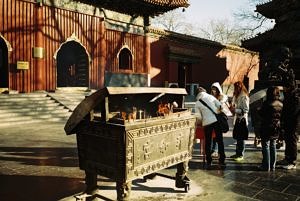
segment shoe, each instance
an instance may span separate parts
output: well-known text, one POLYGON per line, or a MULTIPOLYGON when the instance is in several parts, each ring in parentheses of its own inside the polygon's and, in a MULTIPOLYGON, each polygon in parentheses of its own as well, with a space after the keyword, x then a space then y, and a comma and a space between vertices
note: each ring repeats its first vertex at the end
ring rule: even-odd
POLYGON ((243 156, 239 156, 233 159, 236 161, 240 161, 244 160, 244 157, 243 156))
POLYGON ((214 151, 213 153, 212 151, 211 157, 214 158, 218 158, 219 157, 218 153, 214 151))
POLYGON ((287 170, 297 169, 296 168, 296 164, 290 163, 292 164, 289 164, 281 167, 287 170))
POLYGON ((230 156, 230 158, 234 159, 238 157, 235 153, 234 155, 230 156))
POLYGON ((286 159, 282 159, 284 160, 280 160, 276 162, 276 166, 279 167, 281 167, 286 166, 290 164, 286 159))

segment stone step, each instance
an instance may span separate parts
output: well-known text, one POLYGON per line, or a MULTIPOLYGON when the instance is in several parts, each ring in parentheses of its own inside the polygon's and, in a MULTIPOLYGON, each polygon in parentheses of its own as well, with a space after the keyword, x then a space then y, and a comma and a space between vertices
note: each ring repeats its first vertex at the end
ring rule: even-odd
POLYGON ((49 93, 45 92, 22 94, 0 94, 0 126, 12 125, 17 124, 23 124, 39 122, 51 122, 55 121, 66 122, 69 117, 72 113, 71 112, 85 97, 91 93, 84 88, 69 89, 59 90, 55 93, 49 93))
POLYGON ((39 120, 31 120, 33 119, 29 120, 19 121, 14 122, 10 121, 12 122, 0 122, 0 128, 3 127, 18 125, 22 125, 25 124, 23 125, 34 123, 39 123, 43 121, 39 120))
POLYGON ((66 107, 57 104, 49 105, 44 105, 46 106, 40 105, 27 105, 25 104, 22 108, 21 104, 20 106, 16 106, 16 105, 8 107, 6 106, 0 106, 0 111, 3 112, 20 113, 28 112, 33 111, 42 111, 40 112, 47 111, 64 110, 65 108, 66 107))
POLYGON ((62 105, 63 105, 71 111, 73 111, 76 107, 85 97, 86 96, 90 94, 90 92, 80 91, 79 93, 78 91, 74 92, 66 90, 66 91, 63 92, 61 91, 57 93, 49 93, 48 95, 53 99, 60 103, 62 105))
POLYGON ((39 98, 46 97, 47 95, 47 93, 46 92, 43 92, 39 93, 30 93, 14 94, 0 94, 0 99, 4 99, 9 98, 9 99, 14 98, 39 98))
POLYGON ((20 112, 4 111, 0 110, 0 118, 4 118, 20 116, 37 116, 51 114, 49 115, 55 116, 62 115, 69 116, 71 113, 64 110, 52 110, 34 111, 26 111, 20 112))
POLYGON ((30 115, 25 115, 9 117, 0 117, 1 120, 0 125, 14 124, 15 123, 21 122, 25 123, 30 122, 34 122, 41 121, 39 122, 48 121, 56 121, 60 120, 65 121, 69 118, 70 114, 66 113, 62 114, 48 114, 30 115))
POLYGON ((14 121, 0 122, 0 128, 3 127, 18 125, 23 125, 35 123, 42 123, 46 124, 48 122, 66 122, 68 118, 53 118, 51 119, 32 119, 24 121, 25 120, 21 121, 14 121))
POLYGON ((0 111, 6 112, 4 111, 10 112, 8 111, 15 112, 21 111, 19 112, 26 111, 45 111, 54 110, 65 109, 65 107, 57 103, 51 103, 53 104, 41 105, 30 104, 26 105, 9 105, 11 106, 3 105, 3 107, 0 103, 0 111))
POLYGON ((0 103, 0 108, 21 108, 25 106, 30 108, 35 107, 41 106, 46 107, 51 107, 60 105, 61 104, 52 100, 48 100, 46 101, 20 101, 16 102, 12 101, 7 101, 0 103))
POLYGON ((48 97, 47 96, 31 97, 27 97, 21 96, 23 97, 15 96, 6 96, 0 95, 0 99, 1 101, 12 100, 16 102, 19 101, 31 101, 31 100, 35 101, 44 100, 48 100, 44 98, 48 97))

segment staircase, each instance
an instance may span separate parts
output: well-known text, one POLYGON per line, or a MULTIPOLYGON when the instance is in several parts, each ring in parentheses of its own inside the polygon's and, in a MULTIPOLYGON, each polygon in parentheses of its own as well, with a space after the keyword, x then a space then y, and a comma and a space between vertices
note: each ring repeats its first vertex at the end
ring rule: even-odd
POLYGON ((71 112, 75 109, 78 104, 87 96, 94 92, 95 91, 88 91, 87 92, 86 87, 69 87, 71 88, 66 87, 64 88, 59 88, 54 92, 56 93, 48 93, 48 97, 49 96, 54 100, 62 105, 71 112))
POLYGON ((66 122, 69 117, 74 109, 84 98, 87 92, 77 92, 71 91, 67 92, 58 90, 58 93, 53 93, 41 92, 22 94, 0 94, 0 128, 4 126, 11 126, 19 124, 35 123, 42 122, 66 122))

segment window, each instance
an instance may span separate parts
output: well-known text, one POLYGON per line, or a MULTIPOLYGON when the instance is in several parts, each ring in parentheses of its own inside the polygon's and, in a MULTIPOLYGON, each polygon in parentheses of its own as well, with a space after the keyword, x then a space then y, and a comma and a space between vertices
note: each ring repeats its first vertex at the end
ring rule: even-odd
POLYGON ((119 69, 122 70, 132 70, 132 56, 130 50, 126 48, 124 48, 120 51, 119 56, 119 69))

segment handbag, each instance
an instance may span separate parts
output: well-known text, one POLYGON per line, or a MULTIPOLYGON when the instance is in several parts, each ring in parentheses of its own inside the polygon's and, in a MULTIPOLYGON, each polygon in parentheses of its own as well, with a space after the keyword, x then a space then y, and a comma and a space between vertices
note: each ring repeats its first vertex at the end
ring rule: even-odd
POLYGON ((249 132, 248 128, 246 124, 246 119, 244 118, 240 118, 242 119, 237 118, 234 125, 233 132, 232 131, 233 135, 233 138, 237 140, 247 140, 248 138, 249 132))
POLYGON ((228 117, 227 116, 224 112, 216 113, 202 100, 200 99, 198 100, 204 105, 211 111, 214 113, 220 126, 222 133, 225 133, 229 131, 228 117))

